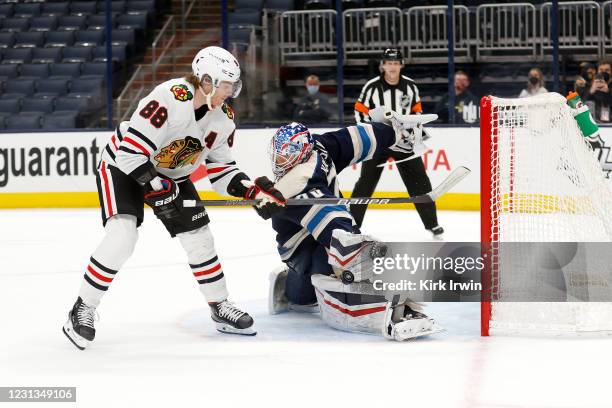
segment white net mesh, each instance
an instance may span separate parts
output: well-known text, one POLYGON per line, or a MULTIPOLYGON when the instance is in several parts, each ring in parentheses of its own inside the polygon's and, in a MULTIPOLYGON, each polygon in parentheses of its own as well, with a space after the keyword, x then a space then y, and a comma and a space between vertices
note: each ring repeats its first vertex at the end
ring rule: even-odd
MULTIPOLYGON (((483 216, 490 216, 491 231, 490 237, 495 255, 491 273, 492 295, 491 317, 489 326, 491 333, 532 331, 536 333, 556 332, 603 331, 612 330, 612 304, 576 302, 561 303, 527 302, 503 302, 504 298, 516 298, 517 294, 530 297, 552 282, 542 282, 542 273, 534 273, 533 254, 517 256, 496 243, 507 242, 612 242, 612 193, 600 167, 590 148, 582 136, 570 109, 561 94, 549 93, 529 98, 519 99, 491 98, 491 174, 482 177, 490 177, 491 207, 483 210, 483 216)), ((570 265, 564 267, 559 291, 552 300, 579 299, 599 297, 608 300, 610 288, 597 286, 596 272, 584 268, 589 255, 583 247, 574 257, 570 265)))

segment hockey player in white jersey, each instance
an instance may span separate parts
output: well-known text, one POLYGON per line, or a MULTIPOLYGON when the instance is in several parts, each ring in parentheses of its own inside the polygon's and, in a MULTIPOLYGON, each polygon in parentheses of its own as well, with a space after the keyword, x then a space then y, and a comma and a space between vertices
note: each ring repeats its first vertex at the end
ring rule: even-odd
MULTIPOLYGON (((378 334, 399 341, 435 333, 442 330, 433 320, 421 312, 421 307, 400 294, 387 299, 384 293, 375 291, 371 283, 373 273, 371 260, 385 255, 386 247, 368 235, 362 234, 346 205, 291 205, 271 215, 273 227, 276 233, 279 254, 286 265, 270 273, 269 311, 274 314, 286 311, 316 311, 320 309, 323 320, 332 327, 342 330, 378 334)), ((356 163, 385 155, 391 147, 414 151, 417 129, 400 124, 396 121, 392 127, 382 123, 365 123, 318 135, 312 135, 304 125, 295 122, 280 128, 270 142, 270 153, 276 188, 287 198, 340 197, 337 176, 343 169, 356 163)))
POLYGON ((215 250, 206 209, 184 208, 181 203, 186 199, 199 199, 197 192, 189 177, 202 163, 206 164, 209 179, 215 190, 221 194, 247 198, 260 198, 264 200, 256 210, 261 216, 284 204, 284 198, 267 178, 258 178, 253 182, 239 170, 231 155, 235 127, 233 110, 223 102, 226 98, 238 96, 241 87, 239 63, 229 52, 219 47, 207 47, 198 52, 192 63, 193 74, 187 77, 175 79, 160 84, 146 97, 141 100, 129 121, 121 123, 105 148, 98 168, 97 183, 105 236, 91 256, 83 278, 78 298, 68 315, 68 320, 63 328, 64 334, 81 350, 95 338, 94 322, 98 305, 121 267, 131 255, 138 237, 138 229, 144 217, 143 204, 147 203, 172 236, 178 238, 187 255, 188 263, 201 291, 210 306, 212 318, 221 332, 254 335, 253 319, 229 301, 223 270, 215 250))

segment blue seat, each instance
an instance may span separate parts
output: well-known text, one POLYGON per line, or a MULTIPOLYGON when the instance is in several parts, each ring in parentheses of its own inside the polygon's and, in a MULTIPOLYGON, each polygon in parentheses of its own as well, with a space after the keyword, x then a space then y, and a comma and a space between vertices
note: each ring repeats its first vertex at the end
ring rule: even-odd
POLYGON ((9 32, 0 32, 0 48, 11 48, 13 45, 15 41, 15 33, 9 32))
POLYGON ((60 62, 62 57, 62 48, 34 48, 32 56, 32 63, 51 63, 60 62))
POLYGON ((11 49, 6 49, 4 50, 2 62, 3 64, 8 63, 14 64, 15 63, 27 63, 31 62, 33 52, 31 48, 20 48, 16 49, 15 48, 11 49))
POLYGON ((13 4, 0 4, 0 18, 5 18, 12 17, 13 15, 13 4))
POLYGON ((69 15, 67 16, 63 16, 59 18, 59 23, 58 30, 63 31, 72 31, 85 29, 87 21, 87 16, 69 15))
POLYGON ((0 113, 18 113, 20 110, 20 100, 18 99, 0 99, 0 113))
POLYGON ((17 77, 18 73, 19 64, 0 64, 0 76, 8 78, 13 78, 17 77))
POLYGON ((58 23, 58 18, 55 16, 43 16, 39 17, 35 17, 30 19, 30 31, 39 31, 46 32, 56 30, 58 23))
POLYGON ((118 24, 117 28, 122 29, 127 29, 131 28, 136 29, 136 28, 141 30, 146 31, 147 25, 147 14, 125 14, 119 16, 118 20, 118 24))
POLYGON ((134 29, 118 29, 112 31, 112 45, 125 45, 134 46, 136 41, 136 34, 134 29))
POLYGON ((102 30, 82 30, 76 32, 76 40, 75 45, 86 46, 96 46, 100 45, 104 43, 105 32, 102 30))
MULTIPOLYGON (((120 45, 112 45, 112 60, 122 62, 126 60, 127 54, 126 50, 126 46, 120 45)), ((94 48, 93 55, 93 62, 105 62, 107 54, 106 53, 106 46, 100 46, 94 48)))
POLYGON ((48 78, 50 71, 49 64, 45 63, 39 63, 35 64, 29 63, 31 64, 22 64, 20 67, 20 79, 26 79, 23 77, 27 77, 30 79, 48 78))
POLYGON ((4 90, 7 93, 16 94, 20 94, 25 96, 29 96, 34 94, 35 86, 35 80, 27 79, 14 79, 5 83, 4 90))
POLYGON ((69 14, 69 2, 44 2, 42 8, 42 14, 50 16, 61 16, 69 14))
POLYGON ((306 0, 304 3, 304 9, 309 10, 330 9, 334 8, 333 3, 332 5, 332 0, 306 0))
POLYGON ((68 93, 70 80, 68 79, 56 78, 58 79, 46 79, 37 83, 37 91, 34 95, 34 97, 42 98, 43 97, 54 97, 63 96, 68 93))
MULTIPOLYGON (((106 14, 97 14, 95 15, 91 15, 88 20, 88 30, 104 30, 106 26, 106 14)), ((113 13, 111 16, 111 23, 112 29, 116 27, 118 20, 118 14, 113 13)))
POLYGON ((263 7, 263 0, 235 0, 234 4, 235 8, 235 10, 250 9, 261 10, 263 7))
POLYGON ((4 130, 6 127, 6 126, 5 122, 8 115, 0 114, 0 129, 4 130))
POLYGON ((293 0, 266 0, 265 3, 265 8, 267 9, 279 11, 286 11, 293 10, 295 9, 295 5, 293 0))
POLYGON ((40 129, 42 115, 29 113, 31 114, 19 114, 10 116, 6 118, 6 130, 10 129, 29 130, 40 129))
POLYGON ((69 78, 67 79, 79 77, 81 73, 81 63, 67 63, 61 62, 63 63, 56 63, 51 66, 51 76, 54 77, 69 78))
POLYGON ((77 111, 80 113, 88 112, 89 108, 89 100, 86 98, 77 98, 64 96, 57 98, 55 108, 55 112, 72 111, 77 111))
POLYGON ((40 3, 18 3, 14 5, 13 15, 16 17, 20 17, 27 18, 39 16, 41 13, 42 8, 40 3))
POLYGON ((74 44, 75 38, 73 31, 49 31, 46 35, 45 47, 62 47, 71 46, 74 44))
POLYGON ((15 42, 14 47, 19 48, 31 48, 42 47, 44 43, 44 33, 36 31, 31 31, 29 32, 19 32, 15 33, 15 42))
POLYGON ((261 12, 256 10, 242 10, 229 13, 228 22, 230 26, 250 26, 248 25, 257 26, 261 26, 261 12))
POLYGON ((31 112, 50 113, 54 111, 55 98, 28 98, 28 100, 22 105, 21 112, 31 112))
POLYGON ((92 47, 85 47, 81 46, 79 47, 75 46, 73 47, 66 47, 62 49, 63 55, 62 62, 89 62, 92 58, 92 47))
POLYGON ((103 82, 100 78, 99 80, 77 78, 72 81, 70 88, 70 94, 92 95, 96 97, 100 97, 103 89, 103 82))
POLYGON ((155 0, 130 0, 127 2, 126 11, 145 11, 151 14, 155 14, 155 0))
POLYGON ((76 15, 89 15, 97 13, 97 3, 94 1, 72 1, 70 5, 70 10, 71 14, 76 15))
POLYGON ((105 77, 107 68, 106 66, 106 62, 86 62, 82 66, 81 76, 86 76, 105 77))
POLYGON ((231 30, 229 30, 229 41, 233 43, 250 44, 251 34, 253 30, 252 28, 245 27, 243 28, 234 28, 231 30))
MULTIPOLYGON (((126 10, 126 2, 124 1, 112 1, 111 4, 111 9, 113 13, 118 13, 123 14, 126 10)), ((99 1, 98 4, 98 12, 101 13, 105 12, 106 8, 106 6, 105 1, 99 1)))
POLYGON ((43 118, 42 129, 73 129, 77 127, 76 124, 77 120, 78 112, 64 111, 62 112, 57 112, 45 115, 43 118))
POLYGON ((12 32, 27 31, 29 27, 29 18, 6 18, 1 20, 0 21, 2 27, 0 31, 5 32, 12 32))

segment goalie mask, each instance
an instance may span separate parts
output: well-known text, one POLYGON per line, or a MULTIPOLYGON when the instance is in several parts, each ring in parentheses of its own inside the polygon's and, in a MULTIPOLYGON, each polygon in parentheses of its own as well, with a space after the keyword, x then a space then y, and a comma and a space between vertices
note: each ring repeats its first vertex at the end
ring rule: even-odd
POLYGON ((203 83, 208 83, 212 85, 213 90, 210 94, 203 93, 206 97, 206 103, 211 107, 211 98, 218 89, 223 94, 235 98, 239 95, 242 85, 240 78, 241 72, 239 64, 234 56, 228 51, 220 47, 214 46, 210 46, 199 51, 196 55, 192 63, 193 74, 203 83))
POLYGON ((300 123, 292 122, 293 123, 280 127, 272 138, 269 147, 269 152, 272 165, 272 170, 276 179, 277 180, 287 173, 293 167, 308 160, 314 148, 314 140, 307 127, 300 123))

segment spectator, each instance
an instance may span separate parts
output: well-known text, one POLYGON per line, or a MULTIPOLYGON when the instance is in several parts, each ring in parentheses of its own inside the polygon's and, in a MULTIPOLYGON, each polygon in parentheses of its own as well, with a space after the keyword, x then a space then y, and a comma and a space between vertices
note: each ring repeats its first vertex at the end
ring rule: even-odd
POLYGON ((587 94, 593 80, 594 76, 597 72, 595 65, 589 62, 582 62, 580 65, 580 78, 578 78, 576 82, 577 82, 579 87, 584 87, 585 92, 584 97, 587 94))
POLYGON ((519 95, 519 98, 521 98, 538 95, 539 94, 548 92, 544 85, 544 77, 542 71, 538 68, 533 67, 529 72, 527 88, 523 89, 519 95))
POLYGON ((608 85, 610 85, 610 79, 612 76, 612 63, 609 61, 604 60, 599 62, 597 69, 597 73, 600 74, 607 74, 608 78, 607 83, 608 81, 608 85))
POLYGON ((331 110, 330 102, 327 96, 319 92, 319 86, 320 84, 319 77, 315 75, 309 75, 306 79, 305 84, 308 94, 301 99, 295 109, 293 116, 294 120, 307 124, 318 123, 322 123, 328 120, 331 110))
MULTIPOLYGON (((470 80, 468 74, 460 70, 455 73, 454 79, 455 101, 455 123, 466 124, 471 124, 477 122, 479 117, 479 99, 469 90, 470 84, 470 80)), ((441 121, 448 123, 449 121, 448 110, 449 98, 447 94, 438 103, 435 110, 441 121)))
POLYGON ((586 103, 590 110, 596 122, 601 123, 611 123, 612 96, 606 79, 609 79, 606 72, 596 74, 589 90, 589 94, 586 99, 586 103))

